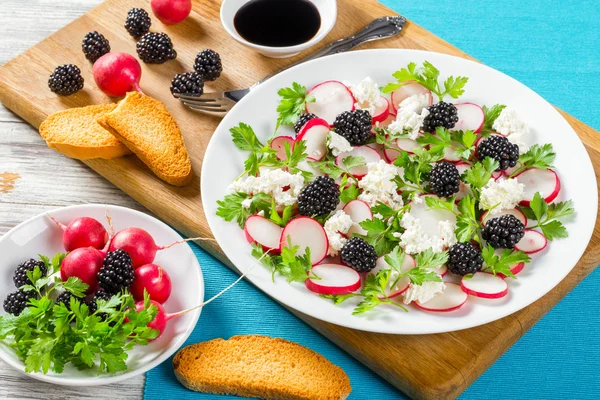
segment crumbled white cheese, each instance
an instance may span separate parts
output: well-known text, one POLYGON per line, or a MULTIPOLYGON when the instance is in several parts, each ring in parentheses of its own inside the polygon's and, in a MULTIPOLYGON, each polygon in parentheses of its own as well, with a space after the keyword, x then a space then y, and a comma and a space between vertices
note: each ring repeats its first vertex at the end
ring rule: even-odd
POLYGON ((239 192, 248 194, 265 193, 271 195, 277 206, 285 206, 294 205, 297 201, 298 196, 304 185, 304 177, 300 174, 291 174, 280 169, 271 169, 261 168, 258 176, 250 176, 234 181, 228 188, 228 193, 235 193, 239 192))
POLYGON ((397 186, 393 179, 400 174, 400 169, 394 165, 386 163, 383 159, 377 162, 367 163, 368 173, 360 181, 358 185, 363 191, 358 197, 358 199, 364 201, 371 206, 375 206, 379 202, 385 203, 394 209, 400 209, 403 205, 402 197, 398 193, 397 186))
POLYGON ((423 125, 423 121, 430 112, 425 108, 429 106, 430 96, 426 93, 422 93, 413 95, 405 99, 399 104, 396 120, 389 125, 388 128, 392 133, 399 134, 408 130, 409 138, 416 139, 423 125))
POLYGON ((243 209, 249 209, 252 203, 252 198, 247 198, 243 200, 241 204, 243 209))
POLYGON ((329 243, 328 256, 336 256, 347 240, 343 235, 347 233, 354 224, 352 218, 342 210, 338 210, 325 222, 324 227, 329 243))
POLYGON ((436 282, 429 281, 421 283, 423 285, 416 285, 411 283, 408 289, 404 293, 404 303, 407 304, 411 303, 413 301, 417 301, 422 304, 430 300, 438 294, 442 293, 447 286, 442 282, 436 282))
POLYGON ((260 210, 257 214, 258 215, 264 217, 265 213, 264 210, 260 210))
POLYGON ((529 125, 511 108, 505 107, 492 125, 493 130, 507 137, 510 142, 519 146, 519 151, 521 154, 527 151, 529 146, 525 141, 525 139, 529 134, 529 125))
POLYGON ((400 239, 400 246, 409 254, 416 254, 431 248, 433 252, 441 252, 457 242, 455 234, 456 225, 450 221, 444 220, 438 222, 438 229, 441 236, 431 236, 425 233, 419 219, 414 218, 410 213, 405 213, 401 219, 400 224, 405 230, 402 234, 394 233, 394 236, 400 239))
POLYGON ((525 185, 521 183, 520 184, 516 178, 495 181, 492 177, 487 184, 482 188, 479 207, 483 210, 491 210, 490 215, 498 215, 502 210, 513 209, 520 201, 524 199, 525 195, 524 191, 525 185))
POLYGON ((375 81, 369 77, 365 77, 358 85, 347 85, 350 89, 355 99, 356 99, 355 108, 368 110, 372 117, 375 113, 377 107, 381 105, 381 97, 379 87, 375 81))
POLYGON ((340 135, 332 131, 330 131, 327 138, 327 147, 332 151, 333 156, 337 156, 342 153, 351 151, 353 148, 347 139, 340 135))

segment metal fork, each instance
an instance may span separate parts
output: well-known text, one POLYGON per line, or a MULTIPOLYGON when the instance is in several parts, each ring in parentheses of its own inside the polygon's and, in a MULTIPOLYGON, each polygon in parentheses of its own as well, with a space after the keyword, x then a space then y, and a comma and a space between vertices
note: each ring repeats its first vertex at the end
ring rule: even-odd
POLYGON ((199 97, 176 94, 173 95, 180 100, 188 107, 193 110, 209 115, 223 117, 230 111, 235 104, 256 87, 273 76, 282 71, 304 62, 325 56, 348 51, 361 44, 372 41, 395 36, 400 33, 406 23, 406 19, 401 16, 391 16, 376 19, 360 31, 353 35, 333 42, 314 53, 264 78, 250 87, 245 89, 227 91, 210 93, 205 93, 199 97))

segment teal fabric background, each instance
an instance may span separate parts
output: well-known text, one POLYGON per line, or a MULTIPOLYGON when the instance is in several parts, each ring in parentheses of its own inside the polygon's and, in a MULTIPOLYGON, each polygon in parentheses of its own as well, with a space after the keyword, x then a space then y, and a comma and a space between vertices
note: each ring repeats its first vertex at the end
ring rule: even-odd
MULTIPOLYGON (((475 0, 421 0, 410 2, 395 0, 381 0, 386 5, 483 62, 523 82, 549 101, 595 128, 600 130, 600 3, 596 0, 499 0, 495 1, 475 0)), ((600 269, 588 277, 505 354, 462 395, 462 399, 600 399, 600 327, 599 308, 600 269)), ((354 387, 350 399, 403 399, 402 394, 284 309, 246 282, 242 282, 228 293, 205 308, 189 343, 241 334, 262 334, 284 338, 298 342, 322 354, 347 372, 354 387)), ((147 373, 145 400, 180 399, 222 399, 236 397, 207 395, 186 391, 174 378, 170 360, 147 373)), ((193 245, 202 266, 206 285, 206 298, 211 297, 236 278, 234 273, 193 245)))

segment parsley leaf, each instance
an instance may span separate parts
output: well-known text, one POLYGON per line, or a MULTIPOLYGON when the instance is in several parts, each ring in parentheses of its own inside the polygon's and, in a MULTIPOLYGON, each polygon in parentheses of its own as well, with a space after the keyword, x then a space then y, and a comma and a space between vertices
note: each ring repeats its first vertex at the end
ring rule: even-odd
POLYGON ((306 102, 315 102, 315 97, 307 93, 306 87, 301 85, 296 82, 293 82, 291 87, 283 88, 278 91, 278 95, 281 97, 277 110, 278 114, 279 114, 276 127, 276 132, 280 125, 292 125, 296 123, 299 117, 304 111, 306 108, 306 102))
POLYGON ((359 235, 362 237, 370 244, 374 247, 378 256, 381 256, 390 252, 394 246, 395 246, 399 243, 400 239, 394 236, 393 237, 393 232, 401 231, 398 220, 398 218, 392 218, 386 221, 382 219, 374 217, 372 220, 367 219, 359 224, 367 233, 367 235, 359 235))
POLYGON ((231 132, 233 142, 240 150, 254 152, 260 151, 263 147, 262 143, 259 140, 253 130, 250 126, 244 123, 240 123, 239 125, 230 129, 230 134, 231 132))
POLYGON ((478 196, 478 190, 485 186, 489 181, 493 172, 499 167, 499 163, 491 157, 486 157, 483 162, 479 162, 475 163, 472 167, 465 172, 465 182, 469 184, 474 191, 478 196))
POLYGON ((494 131, 492 127, 495 121, 506 106, 501 104, 497 104, 489 108, 485 104, 482 108, 484 112, 484 123, 482 128, 479 133, 481 135, 485 138, 487 136, 494 131))
POLYGON ((283 228, 290 221, 293 215, 293 206, 291 205, 284 208, 281 215, 280 215, 278 211, 274 200, 272 200, 271 206, 271 210, 269 215, 269 219, 283 228))
POLYGON ((349 184, 347 176, 343 176, 340 185, 340 195, 339 199, 345 204, 349 202, 358 198, 360 191, 355 183, 349 184))
POLYGON ((429 209, 437 209, 446 210, 456 214, 455 203, 455 198, 453 197, 446 199, 435 196, 424 196, 426 204, 429 209))
POLYGON ((376 307, 383 304, 393 305, 405 311, 409 311, 400 304, 389 299, 386 294, 386 290, 390 281, 391 273, 390 269, 377 271, 377 274, 368 274, 363 287, 361 294, 364 298, 353 311, 353 315, 363 314, 364 313, 371 310, 376 307))
POLYGON ((470 194, 461 199, 458 206, 458 211, 460 212, 457 216, 457 223, 456 221, 457 228, 455 232, 458 242, 466 242, 475 237, 476 240, 480 241, 478 236, 476 236, 480 227, 479 220, 476 211, 476 199, 470 194))
POLYGON ((448 258, 448 251, 438 252, 434 252, 430 248, 420 253, 415 257, 416 264, 419 268, 428 269, 434 269, 438 267, 447 262, 448 258))
POLYGON ((499 274, 516 279, 515 275, 511 271, 511 267, 522 262, 527 264, 531 259, 528 255, 521 251, 517 251, 512 249, 503 249, 499 256, 496 254, 496 250, 489 244, 482 249, 482 254, 485 264, 485 270, 489 270, 495 275, 499 274))
POLYGON ((550 204, 546 202, 539 192, 537 192, 530 203, 530 207, 522 207, 522 210, 534 220, 538 220, 537 224, 529 229, 540 228, 544 236, 550 241, 556 238, 564 238, 568 236, 568 232, 562 223, 558 219, 566 217, 574 214, 574 208, 571 200, 550 204))
POLYGON ((227 195, 221 200, 217 201, 218 207, 216 214, 218 216, 229 222, 235 220, 241 228, 243 228, 248 217, 261 211, 266 213, 270 213, 271 197, 264 193, 256 193, 251 197, 247 194, 240 192, 227 195), (244 207, 242 203, 250 197, 251 201, 249 208, 244 207))
POLYGON ((535 168, 545 170, 553 167, 552 162, 553 164, 556 154, 551 143, 541 145, 535 144, 525 153, 519 157, 519 168, 514 171, 511 175, 512 178, 525 170, 535 168))

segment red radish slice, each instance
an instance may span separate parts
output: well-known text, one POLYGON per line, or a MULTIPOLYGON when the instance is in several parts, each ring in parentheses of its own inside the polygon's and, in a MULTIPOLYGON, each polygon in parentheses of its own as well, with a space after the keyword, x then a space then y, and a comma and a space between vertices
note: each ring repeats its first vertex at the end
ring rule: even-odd
POLYGON ((297 166, 299 169, 308 172, 312 173, 314 179, 318 176, 325 176, 326 174, 319 169, 312 166, 309 162, 314 160, 307 159, 309 160, 304 160, 300 161, 297 166))
POLYGON ((461 288, 458 284, 446 282, 446 287, 443 292, 437 295, 425 303, 413 302, 420 308, 428 311, 437 312, 449 312, 460 308, 468 300, 468 296, 461 288))
POLYGON ((343 207, 343 211, 350 216, 350 217, 355 224, 349 229, 348 234, 350 236, 355 233, 357 234, 366 235, 367 233, 359 224, 366 220, 372 220, 373 216, 370 206, 366 202, 359 200, 352 200, 343 207))
POLYGON ((450 129, 455 131, 460 130, 464 131, 469 130, 473 131, 477 134, 483 126, 484 122, 484 114, 483 109, 479 106, 475 104, 467 102, 468 103, 455 104, 457 111, 459 119, 454 128, 450 129))
POLYGON ((372 117, 373 123, 374 124, 383 121, 387 119, 389 115, 389 103, 387 99, 382 96, 380 96, 380 105, 375 108, 375 111, 372 117))
POLYGON ((271 148, 277 151, 276 155, 278 159, 283 161, 287 160, 287 155, 285 149, 285 143, 289 143, 290 151, 291 152, 293 148, 295 141, 293 137, 287 136, 280 136, 275 138, 271 141, 270 146, 271 148))
POLYGON ((315 265, 322 261, 327 255, 329 244, 325 231, 322 225, 312 218, 301 216, 292 220, 286 225, 281 234, 280 243, 280 251, 283 247, 294 246, 300 246, 296 254, 301 255, 305 254, 305 249, 310 247, 310 257, 312 265, 315 265))
POLYGON ((391 123, 395 121, 396 117, 395 113, 390 112, 388 116, 387 116, 385 120, 375 123, 373 125, 371 132, 373 134, 375 134, 375 128, 384 128, 388 127, 391 123))
POLYGON ((324 120, 320 118, 314 118, 316 119, 309 120, 303 127, 296 138, 296 141, 304 140, 306 144, 306 153, 308 157, 314 160, 321 160, 325 155, 327 151, 326 142, 328 134, 330 130, 329 124, 324 120))
POLYGON ((395 144, 398 150, 392 148, 388 148, 384 150, 384 154, 385 158, 388 163, 393 163, 400 154, 400 150, 405 151, 412 155, 414 149, 421 146, 415 140, 408 138, 402 138, 396 140, 395 144))
POLYGON ((498 171, 495 171, 491 174, 492 178, 496 181, 502 177, 504 176, 504 174, 502 170, 498 171))
POLYGON ((405 84, 399 88, 394 91, 391 95, 392 105, 394 109, 394 112, 397 112, 400 103, 407 98, 417 94, 425 93, 429 94, 430 100, 428 105, 433 105, 433 97, 430 91, 416 82, 411 82, 405 84))
POLYGON ((335 117, 345 111, 354 110, 355 100, 351 92, 343 83, 333 80, 320 83, 313 88, 308 92, 315 98, 315 102, 306 102, 306 109, 308 113, 312 113, 325 120, 329 125, 333 124, 335 117))
MULTIPOLYGON (((522 262, 511 266, 510 271, 514 274, 512 275, 516 275, 524 269, 525 263, 522 262)), ((507 276, 502 273, 497 273, 496 275, 499 277, 503 279, 507 278, 507 276)))
POLYGON ((245 236, 249 243, 259 243, 265 251, 279 250, 279 246, 282 230, 280 226, 261 216, 257 215, 253 215, 247 219, 244 228, 245 236))
POLYGON ((337 264, 320 264, 313 267, 314 274, 322 279, 307 279, 305 282, 306 287, 311 291, 318 294, 333 295, 342 295, 351 293, 359 289, 361 285, 361 278, 358 272, 346 266, 337 264))
POLYGON ((414 218, 419 219, 424 233, 430 236, 441 236, 439 229, 439 222, 446 220, 453 224, 457 223, 455 214, 447 210, 436 209, 434 210, 428 209, 424 198, 430 195, 424 195, 420 197, 424 200, 420 203, 411 202, 411 209, 410 213, 414 218))
POLYGON ((503 297, 508 293, 508 286, 505 280, 498 276, 494 276, 492 273, 476 272, 472 277, 468 278, 463 277, 461 281, 461 289, 467 294, 477 297, 491 299, 495 299, 503 297))
MULTIPOLYGON (((459 191, 456 196, 456 199, 459 200, 471 193, 470 185, 469 185, 465 183, 461 180, 459 184, 459 191)), ((457 168, 460 175, 462 176, 463 173, 471 167, 471 164, 464 162, 460 162, 455 164, 457 168)))
POLYGON ((507 168, 507 169, 503 171, 505 176, 509 177, 518 169, 520 165, 518 163, 515 167, 507 168))
POLYGON ((396 113, 391 100, 391 93, 383 93, 381 94, 388 102, 388 109, 389 113, 394 115, 394 117, 396 113))
MULTIPOLYGON (((392 288, 386 288, 386 296, 389 298, 393 298, 402 294, 409 288, 410 284, 410 279, 405 276, 399 280, 397 284, 392 288)), ((384 256, 377 258, 376 267, 368 273, 376 275, 380 270, 391 269, 390 265, 386 262, 384 256)), ((406 253, 401 269, 402 272, 405 272, 416 267, 416 263, 413 257, 407 254, 406 253)), ((390 280, 390 285, 396 279, 397 275, 393 274, 390 280)), ((384 297, 382 296, 379 298, 384 299, 384 297)))
POLYGON ((533 230, 525 230, 524 236, 515 246, 515 250, 520 250, 527 254, 533 254, 541 251, 547 247, 548 241, 546 237, 541 233, 537 231, 533 230))
POLYGON ((499 214, 493 216, 488 216, 488 212, 487 211, 482 214, 481 219, 482 225, 484 226, 486 225, 486 221, 492 218, 500 217, 500 216, 509 214, 514 216, 522 222, 524 226, 527 226, 528 221, 524 213, 517 208, 513 208, 515 209, 506 210, 502 210, 499 214))
MULTIPOLYGON (((368 164, 373 162, 377 162, 382 159, 378 152, 374 149, 368 146, 358 146, 353 148, 351 151, 339 154, 336 158, 335 164, 343 168, 343 160, 349 156, 360 157, 364 158, 365 164, 368 164)), ((350 172, 358 179, 362 178, 367 174, 368 170, 367 165, 363 165, 364 166, 359 166, 350 168, 350 172)))
POLYGON ((524 171, 515 177, 519 183, 525 184, 525 199, 520 202, 520 205, 529 206, 536 192, 540 192, 540 194, 544 199, 548 203, 552 202, 559 194, 561 187, 560 181, 558 176, 552 169, 542 170, 534 168, 524 171))
POLYGON ((448 273, 448 269, 446 265, 447 264, 442 264, 442 265, 432 270, 434 272, 442 277, 443 277, 448 273))

